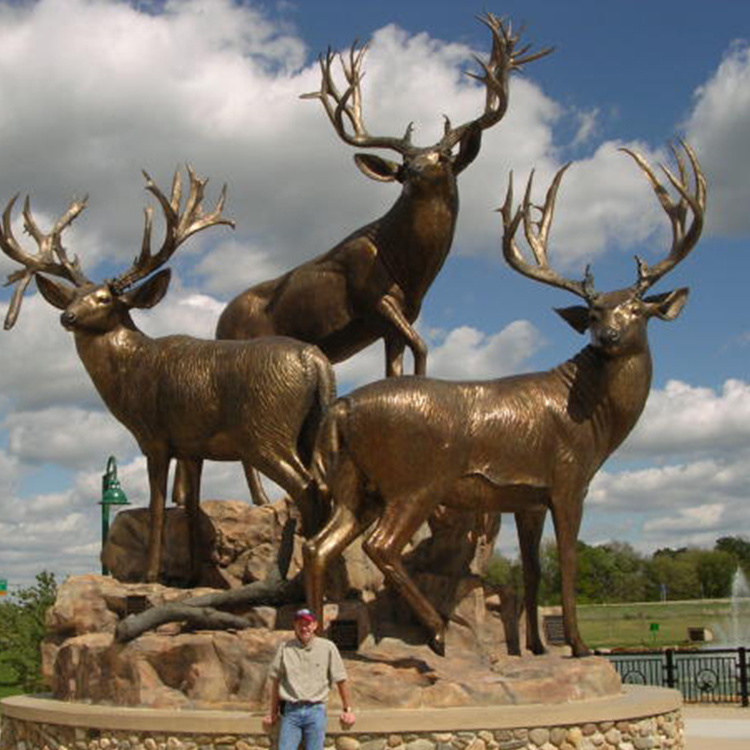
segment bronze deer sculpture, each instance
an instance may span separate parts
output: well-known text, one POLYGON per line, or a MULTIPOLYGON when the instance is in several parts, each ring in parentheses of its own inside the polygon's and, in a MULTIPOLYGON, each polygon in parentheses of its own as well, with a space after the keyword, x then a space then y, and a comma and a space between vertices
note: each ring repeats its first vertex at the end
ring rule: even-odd
POLYGON ((528 623, 526 645, 535 654, 544 650, 539 631, 536 606, 540 573, 539 546, 547 510, 552 512, 560 561, 565 638, 576 657, 590 653, 579 635, 575 608, 576 544, 587 487, 599 468, 626 437, 640 417, 649 392, 652 366, 647 337, 647 321, 653 316, 672 321, 681 311, 689 293, 686 288, 646 298, 644 292, 688 255, 701 234, 707 186, 693 151, 683 143, 694 176, 692 191, 682 154, 675 148, 679 177, 664 169, 680 200, 674 201, 640 154, 626 150, 646 174, 672 225, 674 239, 668 257, 651 267, 638 258, 638 279, 630 288, 596 294, 588 268, 585 282, 567 280, 550 268, 547 258, 547 240, 558 188, 567 165, 554 178, 537 223, 531 216, 531 176, 521 207, 513 214, 512 176, 502 213, 504 227, 503 250, 508 265, 527 277, 566 290, 582 298, 586 304, 556 311, 578 332, 590 331, 591 343, 570 360, 548 371, 479 382, 448 382, 421 377, 381 380, 336 400, 321 424, 313 462, 333 500, 333 513, 327 525, 304 547, 307 604, 321 613, 327 564, 367 529, 364 549, 431 634, 430 646, 443 654, 445 622, 411 580, 401 561, 401 550, 439 504, 468 511, 514 512, 516 518, 522 560, 528 623), (527 262, 513 239, 521 220, 536 264, 527 262), (688 211, 693 217, 686 229, 688 211))
POLYGON ((74 201, 46 236, 35 224, 27 197, 23 210, 24 226, 40 247, 36 255, 26 253, 12 235, 11 216, 16 197, 11 200, 3 215, 0 245, 4 253, 24 267, 8 278, 18 284, 5 322, 8 329, 17 319, 23 293, 33 276, 45 300, 63 311, 60 323, 74 335, 77 352, 102 399, 114 416, 131 431, 147 460, 150 491, 150 532, 146 578, 157 581, 160 566, 168 467, 172 457, 180 460, 189 480, 186 507, 189 523, 193 578, 197 576, 199 556, 198 513, 200 478, 203 460, 240 461, 248 478, 257 467, 288 491, 301 505, 303 524, 315 529, 316 488, 300 452, 311 453, 314 436, 322 411, 335 397, 335 378, 330 364, 316 346, 281 337, 244 341, 214 341, 182 336, 151 338, 139 330, 129 314, 132 308, 151 308, 165 296, 172 272, 167 268, 153 275, 191 235, 215 225, 232 223, 222 217, 225 189, 214 211, 205 215, 201 206, 205 184, 188 168, 191 186, 183 210, 181 177, 177 171, 169 199, 146 174, 146 188, 156 197, 165 215, 166 231, 163 244, 155 254, 151 252, 152 208, 147 208, 142 249, 129 270, 99 285, 84 276, 77 258, 70 259, 62 245, 61 233, 85 208, 86 200, 74 201), (55 282, 43 274, 63 278, 74 286, 55 282))
POLYGON ((476 58, 483 71, 471 75, 486 86, 485 110, 479 117, 454 128, 446 116, 444 134, 437 143, 420 149, 411 143, 412 124, 402 138, 369 135, 362 116, 361 66, 367 47, 352 46, 347 64, 342 56, 340 60, 348 87, 341 93, 333 80, 332 67, 335 56, 331 50, 320 58, 322 81, 320 90, 302 97, 320 99, 337 135, 350 146, 391 150, 402 156, 401 164, 365 152, 355 155, 355 163, 366 176, 379 181, 397 181, 404 185, 399 199, 385 215, 351 234, 331 250, 277 278, 253 286, 228 303, 219 320, 215 336, 220 339, 251 338, 268 335, 285 335, 317 344, 333 363, 343 361, 380 338, 385 340, 386 376, 402 375, 404 350, 407 345, 413 354, 415 374, 425 374, 427 346, 412 325, 419 313, 423 298, 444 263, 452 243, 458 210, 457 176, 475 159, 480 150, 482 131, 502 120, 508 105, 508 80, 511 72, 551 52, 550 48, 528 55, 529 45, 518 48, 519 37, 492 13, 480 18, 492 33, 492 50, 488 62, 476 58))

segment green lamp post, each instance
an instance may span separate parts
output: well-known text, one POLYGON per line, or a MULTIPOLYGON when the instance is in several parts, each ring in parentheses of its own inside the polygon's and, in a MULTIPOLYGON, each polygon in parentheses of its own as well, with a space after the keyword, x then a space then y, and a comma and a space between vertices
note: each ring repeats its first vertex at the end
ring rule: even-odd
MULTIPOLYGON (((102 498, 100 503, 101 507, 102 533, 102 552, 108 536, 109 530, 110 508, 113 506, 119 506, 128 505, 129 502, 124 492, 121 488, 120 483, 117 477, 117 466, 115 456, 110 456, 108 460, 105 474, 102 475, 102 498)), ((104 563, 102 561, 102 575, 107 575, 108 571, 104 563)))

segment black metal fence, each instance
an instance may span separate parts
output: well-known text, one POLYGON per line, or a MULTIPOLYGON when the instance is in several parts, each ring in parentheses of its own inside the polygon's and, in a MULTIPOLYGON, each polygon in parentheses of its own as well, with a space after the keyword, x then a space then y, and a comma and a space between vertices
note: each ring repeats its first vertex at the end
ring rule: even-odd
POLYGON ((633 653, 612 653, 602 654, 612 662, 624 683, 662 686, 679 689, 687 703, 739 703, 743 706, 749 706, 748 666, 748 649, 741 647, 733 649, 704 649, 699 651, 671 649, 633 653))

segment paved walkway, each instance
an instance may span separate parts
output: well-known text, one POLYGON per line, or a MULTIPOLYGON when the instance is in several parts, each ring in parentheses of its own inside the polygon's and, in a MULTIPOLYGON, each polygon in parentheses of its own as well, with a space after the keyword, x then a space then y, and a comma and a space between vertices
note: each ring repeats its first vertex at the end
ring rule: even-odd
POLYGON ((682 711, 685 724, 686 750, 750 750, 750 707, 740 708, 729 706, 706 706, 684 705, 682 711))

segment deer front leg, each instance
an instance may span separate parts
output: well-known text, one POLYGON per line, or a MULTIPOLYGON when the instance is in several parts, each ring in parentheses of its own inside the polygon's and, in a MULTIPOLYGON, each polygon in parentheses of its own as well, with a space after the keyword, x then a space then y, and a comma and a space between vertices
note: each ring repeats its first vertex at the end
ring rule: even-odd
POLYGON ((160 449, 147 455, 147 463, 150 491, 149 513, 150 521, 149 539, 147 559, 146 582, 154 582, 158 580, 160 569, 165 517, 164 518, 169 458, 166 450, 160 449))
MULTIPOLYGON (((427 348, 424 342, 414 329, 404 313, 400 304, 391 295, 386 295, 377 302, 377 310, 387 321, 391 323, 404 338, 411 351, 414 358, 415 375, 426 375, 426 368, 427 348)), ((387 367, 391 368, 391 363, 387 362, 387 367)), ((391 372, 386 372, 389 377, 391 372)))
POLYGON ((576 599, 575 589, 577 573, 577 552, 576 547, 582 514, 583 496, 568 496, 564 498, 552 497, 552 511, 556 535, 561 576, 563 619, 565 637, 572 650, 573 656, 582 657, 590 655, 590 651, 581 638, 577 622, 576 599))
POLYGON ((519 512, 515 514, 516 523, 522 562, 522 568, 524 584, 524 604, 526 615, 526 648, 535 654, 543 654, 546 650, 541 639, 538 616, 538 592, 541 575, 541 569, 539 555, 539 549, 547 510, 519 512))

